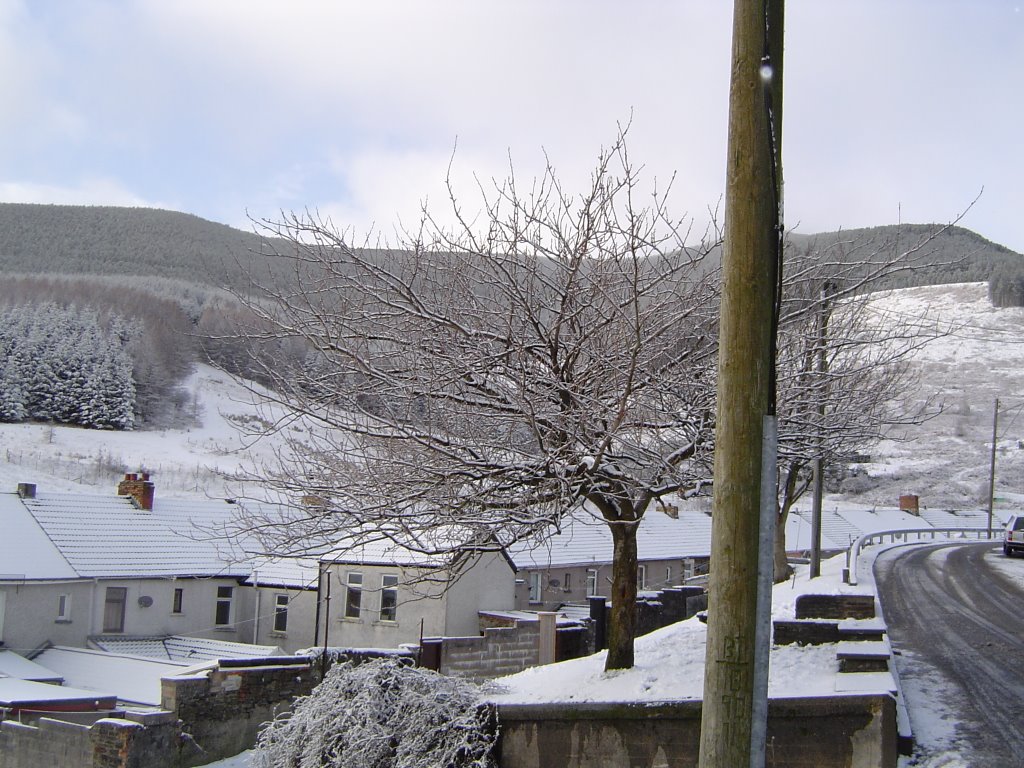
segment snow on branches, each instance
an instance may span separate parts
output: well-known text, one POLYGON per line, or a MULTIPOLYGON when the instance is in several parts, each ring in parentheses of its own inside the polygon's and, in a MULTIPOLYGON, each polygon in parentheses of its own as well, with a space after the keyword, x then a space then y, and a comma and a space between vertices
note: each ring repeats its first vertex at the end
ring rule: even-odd
POLYGON ((349 662, 334 665, 311 695, 298 699, 292 712, 278 717, 262 731, 251 764, 252 768, 433 768, 440 766, 457 766, 461 768, 489 768, 495 765, 491 755, 496 738, 496 726, 489 711, 479 705, 478 689, 473 683, 405 665, 397 659, 381 659, 354 665, 349 662))

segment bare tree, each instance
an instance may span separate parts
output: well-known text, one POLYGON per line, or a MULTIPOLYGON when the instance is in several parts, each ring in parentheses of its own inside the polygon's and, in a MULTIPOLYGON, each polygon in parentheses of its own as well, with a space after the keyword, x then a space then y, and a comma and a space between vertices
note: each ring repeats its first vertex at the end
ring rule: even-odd
POLYGON ((877 442, 895 427, 920 423, 938 412, 933 402, 918 400, 919 381, 910 360, 915 350, 950 331, 926 317, 884 317, 878 312, 872 291, 924 263, 935 269, 929 245, 949 227, 939 227, 902 249, 892 242, 863 242, 853 247, 840 236, 820 249, 813 245, 789 256, 780 318, 777 363, 779 431, 779 458, 778 513, 774 552, 776 580, 784 580, 791 572, 785 549, 785 526, 790 510, 811 486, 815 459, 828 466, 848 462, 852 456, 877 442))
POLYGON ((640 179, 621 136, 600 155, 588 187, 578 196, 563 188, 551 166, 524 191, 514 177, 480 189, 481 212, 470 217, 452 193, 453 226, 444 226, 427 209, 416 231, 403 233, 396 248, 356 248, 330 223, 308 213, 260 223, 294 268, 293 290, 269 289, 248 305, 272 331, 254 334, 252 341, 302 341, 312 352, 301 369, 265 365, 262 374, 288 415, 275 423, 286 435, 296 419, 310 436, 293 442, 282 466, 260 473, 289 498, 315 501, 291 506, 288 516, 251 522, 273 550, 302 551, 318 541, 382 539, 442 559, 445 578, 478 553, 542 535, 582 504, 606 521, 615 545, 607 669, 633 666, 638 524, 652 503, 669 494, 692 495, 710 483, 710 441, 713 413, 717 278, 704 259, 710 244, 687 247, 688 230, 666 213, 666 191, 655 191, 641 204, 640 179))

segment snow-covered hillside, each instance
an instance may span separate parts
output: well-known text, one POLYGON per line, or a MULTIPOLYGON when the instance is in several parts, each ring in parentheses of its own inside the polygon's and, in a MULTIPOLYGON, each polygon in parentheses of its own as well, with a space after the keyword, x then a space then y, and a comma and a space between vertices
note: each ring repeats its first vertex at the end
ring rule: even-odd
POLYGON ((841 487, 844 499, 888 506, 896 504, 899 493, 916 493, 928 507, 969 508, 985 507, 988 488, 995 398, 1000 399, 996 465, 996 495, 998 507, 1013 504, 1024 489, 1024 421, 1021 417, 1024 388, 1024 308, 992 308, 983 282, 906 289, 884 294, 875 300, 875 306, 895 323, 927 316, 951 332, 915 353, 914 364, 921 374, 922 388, 917 397, 934 396, 944 407, 943 413, 919 426, 898 430, 891 439, 866 450, 873 462, 858 467, 865 476, 846 481, 841 487))
POLYGON ((238 489, 229 487, 225 477, 254 461, 268 458, 280 439, 272 439, 252 444, 239 428, 261 418, 250 393, 227 375, 208 366, 200 365, 186 383, 194 423, 187 428, 150 431, 117 432, 35 424, 0 424, 0 487, 11 492, 21 482, 36 483, 40 489, 70 491, 86 486, 91 492, 112 493, 125 472, 150 471, 162 497, 219 497, 238 495, 238 489))
MULTIPOLYGON (((918 397, 935 395, 945 404, 945 412, 925 424, 905 431, 906 441, 889 440, 865 450, 872 462, 856 466, 860 476, 848 478, 831 498, 875 506, 894 506, 900 493, 917 493, 928 507, 971 508, 982 506, 987 488, 994 399, 1001 399, 995 494, 1002 504, 1013 503, 1016 491, 1024 491, 1024 419, 1020 418, 1024 388, 1024 308, 994 309, 988 301, 985 284, 976 283, 897 290, 880 296, 874 301, 878 311, 892 322, 929 315, 936 322, 953 328, 952 335, 932 343, 915 355, 925 387, 918 397)), ((259 418, 251 396, 223 373, 201 365, 187 383, 197 422, 190 428, 156 431, 118 432, 24 424, 0 424, 0 488, 11 490, 20 482, 33 482, 45 489, 73 490, 85 485, 92 492, 113 492, 123 472, 144 470, 153 473, 160 495, 181 497, 237 495, 239 490, 226 486, 223 476, 254 458, 269 457, 275 441, 249 446, 234 426, 259 418)))

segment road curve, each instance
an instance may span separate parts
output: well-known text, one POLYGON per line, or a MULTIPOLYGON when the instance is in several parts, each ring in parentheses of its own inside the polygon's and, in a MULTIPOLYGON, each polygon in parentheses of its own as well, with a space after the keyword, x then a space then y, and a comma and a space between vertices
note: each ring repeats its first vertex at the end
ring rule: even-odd
MULTIPOLYGON (((1024 766, 1024 588, 1024 559, 1005 560, 998 545, 987 542, 892 550, 877 560, 875 574, 882 607, 913 724, 915 712, 946 712, 956 751, 972 766, 1024 766), (1013 569, 1019 569, 1020 576, 1015 582, 1013 569)), ((915 736, 927 726, 914 723, 915 736)))

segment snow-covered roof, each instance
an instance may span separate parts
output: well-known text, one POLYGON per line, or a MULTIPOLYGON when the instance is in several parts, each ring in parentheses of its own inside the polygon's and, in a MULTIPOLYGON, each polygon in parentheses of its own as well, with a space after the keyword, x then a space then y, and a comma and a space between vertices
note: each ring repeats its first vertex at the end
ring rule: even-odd
POLYGON ((161 702, 161 677, 178 671, 187 664, 183 663, 107 653, 102 651, 59 646, 54 646, 43 651, 35 660, 60 674, 69 685, 88 691, 116 692, 118 699, 125 702, 158 706, 161 702))
MULTIPOLYGON (((562 522, 560 531, 554 532, 540 541, 523 542, 510 547, 509 553, 517 568, 523 569, 572 566, 593 563, 607 563, 612 561, 612 537, 607 524, 597 515, 581 508, 562 522)), ((711 544, 711 517, 700 510, 679 509, 677 518, 670 516, 653 504, 642 519, 637 532, 638 557, 640 562, 709 556, 711 544)))
POLYGON ((156 511, 138 509, 128 497, 39 492, 34 498, 20 499, 24 507, 77 574, 82 577, 112 577, 192 575, 201 576, 244 576, 248 574, 248 566, 225 560, 214 541, 188 537, 172 530, 156 511))
POLYGON ((95 648, 108 653, 191 664, 201 661, 209 661, 221 659, 249 659, 283 655, 283 651, 279 646, 257 645, 212 639, 173 635, 148 637, 98 636, 90 637, 89 642, 95 648))
POLYGON ((61 676, 53 671, 10 650, 0 650, 0 679, 9 678, 40 682, 55 682, 59 684, 62 680, 61 676))
POLYGON ((245 552, 245 541, 226 539, 226 531, 239 514, 245 514, 242 506, 221 500, 156 499, 153 510, 139 509, 128 496, 37 491, 34 497, 23 498, 16 493, 0 493, 0 580, 194 576, 248 579, 256 572, 262 585, 315 588, 318 564, 312 559, 272 558, 245 552))
POLYGON ((89 689, 81 689, 13 678, 0 679, 0 706, 13 707, 44 703, 51 705, 62 702, 73 703, 88 702, 98 707, 103 704, 102 699, 114 699, 113 693, 102 693, 89 689))
POLYGON ((0 580, 48 578, 52 579, 73 578, 79 576, 40 525, 26 510, 19 496, 15 493, 0 493, 0 530, 4 531, 0 539, 0 580))

